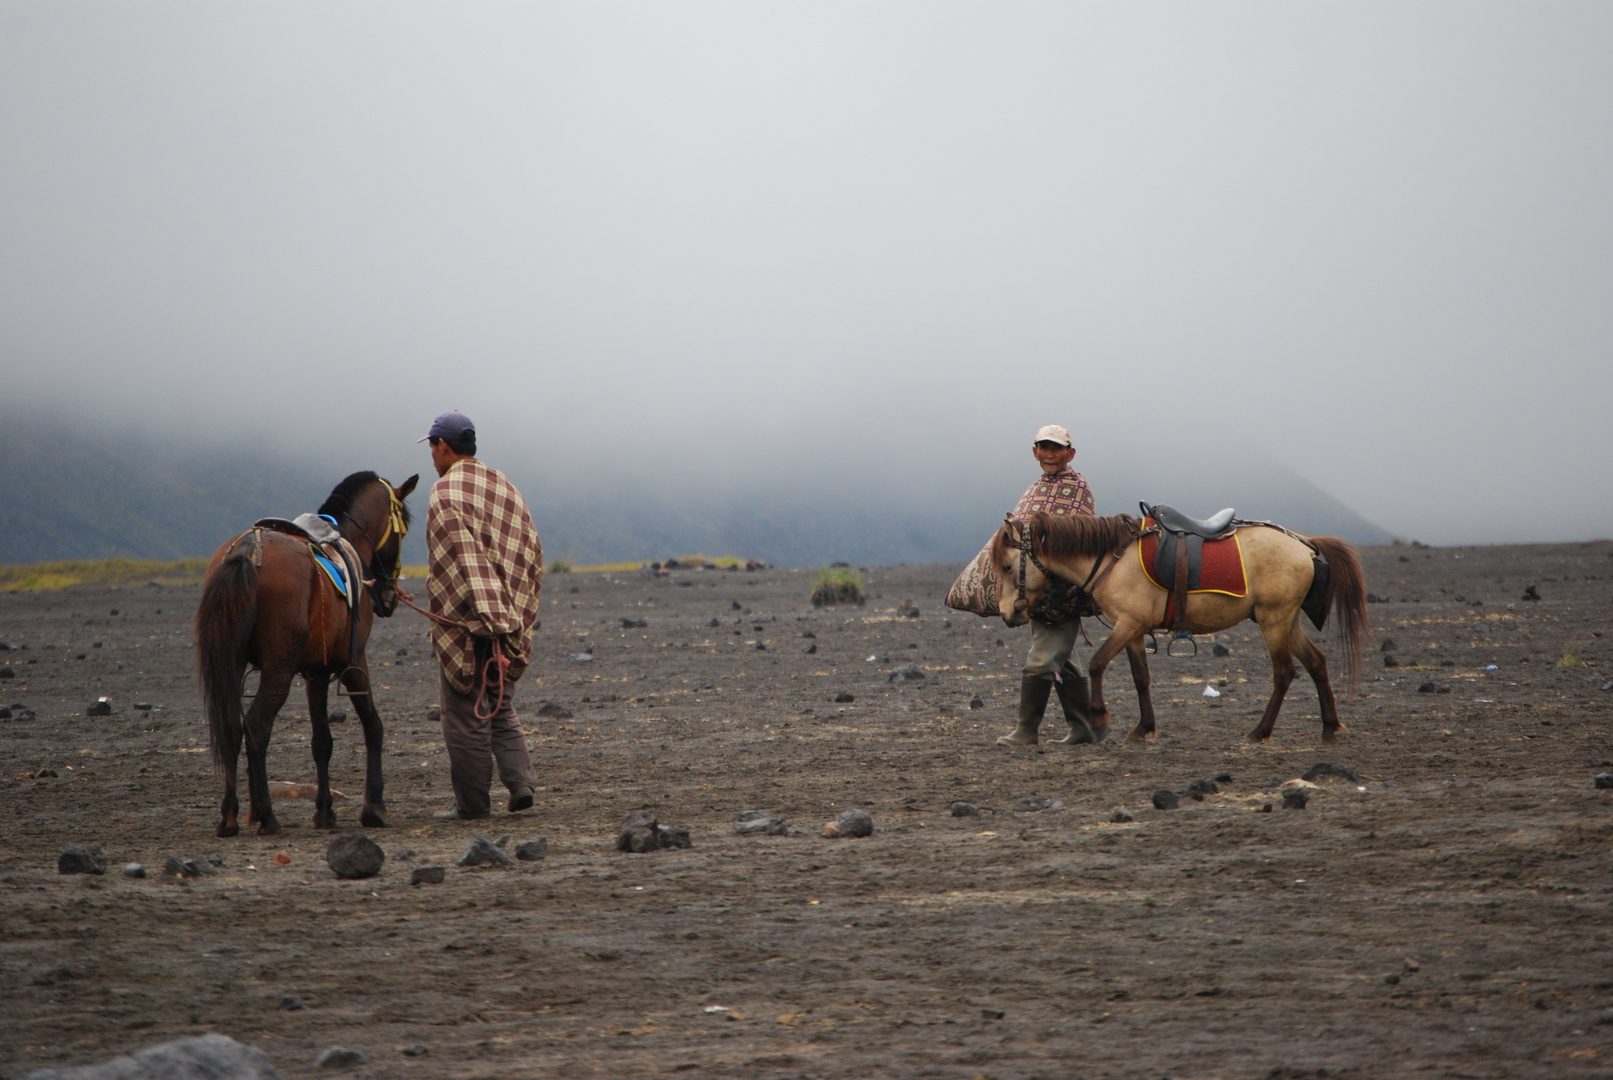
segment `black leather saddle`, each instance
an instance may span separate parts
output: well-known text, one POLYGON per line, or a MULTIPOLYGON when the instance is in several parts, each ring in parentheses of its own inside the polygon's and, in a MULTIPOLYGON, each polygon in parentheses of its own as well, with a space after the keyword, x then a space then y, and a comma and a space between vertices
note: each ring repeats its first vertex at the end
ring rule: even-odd
POLYGON ((254 528, 262 528, 302 538, 318 544, 334 543, 341 538, 336 528, 326 519, 315 513, 304 513, 293 519, 277 517, 265 517, 254 522, 254 528))
POLYGON ((1145 516, 1151 517, 1168 532, 1183 533, 1207 539, 1217 539, 1229 535, 1234 531, 1232 524, 1235 519, 1235 509, 1228 507, 1205 519, 1192 518, 1167 505, 1161 504, 1150 507, 1145 504, 1139 504, 1145 516))
POLYGON ((1234 533, 1235 509, 1226 508, 1206 519, 1192 518, 1169 506, 1139 503, 1142 514, 1157 524, 1161 531, 1152 569, 1154 580, 1170 592, 1171 630, 1174 638, 1191 640, 1191 632, 1186 629, 1187 594, 1199 586, 1202 572, 1202 554, 1204 541, 1223 538, 1234 533))

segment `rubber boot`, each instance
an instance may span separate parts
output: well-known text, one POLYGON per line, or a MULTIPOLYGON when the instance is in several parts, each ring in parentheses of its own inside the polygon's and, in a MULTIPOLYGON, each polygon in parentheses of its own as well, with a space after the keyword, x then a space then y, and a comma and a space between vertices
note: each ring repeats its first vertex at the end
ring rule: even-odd
POLYGON ((1090 701, 1090 680, 1079 673, 1067 662, 1060 672, 1060 681, 1056 684, 1059 699, 1071 730, 1066 737, 1054 742, 1064 745, 1090 744, 1102 741, 1108 734, 1108 723, 1097 729, 1091 726, 1090 701))
POLYGON ((1022 676, 1018 723, 1013 733, 997 738, 997 745, 1008 746, 1035 745, 1038 741, 1038 733, 1054 683, 1052 676, 1022 676))

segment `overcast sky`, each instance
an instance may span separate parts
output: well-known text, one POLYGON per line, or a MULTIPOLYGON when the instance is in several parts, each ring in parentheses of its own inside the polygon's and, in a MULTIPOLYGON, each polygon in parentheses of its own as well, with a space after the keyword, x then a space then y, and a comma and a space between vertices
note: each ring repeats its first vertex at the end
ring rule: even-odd
POLYGON ((400 447, 447 407, 468 411, 497 455, 607 492, 818 480, 939 486, 1028 479, 1030 434, 1049 419, 1070 425, 1095 486, 1129 457, 1204 469, 1219 445, 1266 452, 1395 533, 1441 543, 1613 536, 1613 4, 974 4, 102 3, 0 1, 0 374, 6 399, 119 424, 306 447, 332 429, 349 445, 400 447))

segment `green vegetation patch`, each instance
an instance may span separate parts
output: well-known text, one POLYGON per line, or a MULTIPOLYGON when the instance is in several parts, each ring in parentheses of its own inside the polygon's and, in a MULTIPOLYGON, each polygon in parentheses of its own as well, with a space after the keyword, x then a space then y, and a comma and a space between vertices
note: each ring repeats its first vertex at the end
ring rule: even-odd
POLYGON ((861 606, 865 603, 862 580, 858 574, 846 567, 828 567, 820 572, 811 596, 813 607, 819 607, 845 604, 861 606))
POLYGON ((61 589, 79 585, 115 586, 142 585, 153 581, 166 585, 201 584, 209 561, 200 557, 169 562, 118 558, 106 560, 88 560, 5 566, 0 566, 0 591, 33 591, 61 589))

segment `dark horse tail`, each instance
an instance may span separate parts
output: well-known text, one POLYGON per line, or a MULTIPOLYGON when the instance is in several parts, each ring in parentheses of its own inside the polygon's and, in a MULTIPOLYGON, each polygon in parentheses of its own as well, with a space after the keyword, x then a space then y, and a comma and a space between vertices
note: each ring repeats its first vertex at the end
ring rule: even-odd
POLYGON ((1348 542, 1332 537, 1311 537, 1311 542, 1329 565, 1330 575, 1326 593, 1326 604, 1338 617, 1338 626, 1344 650, 1345 672, 1348 699, 1353 699, 1358 687, 1363 646, 1370 627, 1366 604, 1365 575, 1354 548, 1348 542))
POLYGON ((259 575, 253 558, 257 538, 249 537, 220 564, 204 585, 195 620, 198 666, 204 706, 208 718, 209 744, 214 764, 224 768, 229 747, 239 747, 242 723, 240 674, 255 622, 259 575))

